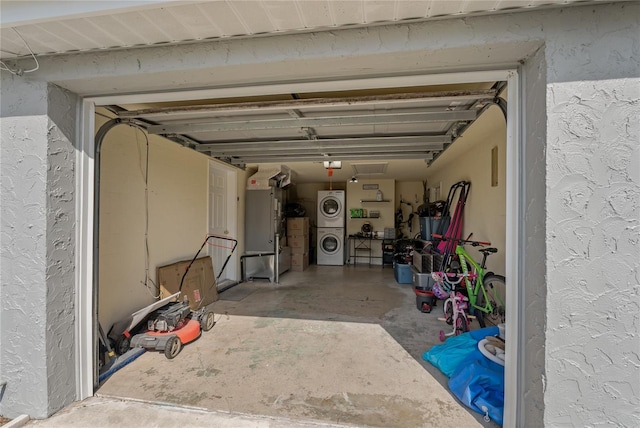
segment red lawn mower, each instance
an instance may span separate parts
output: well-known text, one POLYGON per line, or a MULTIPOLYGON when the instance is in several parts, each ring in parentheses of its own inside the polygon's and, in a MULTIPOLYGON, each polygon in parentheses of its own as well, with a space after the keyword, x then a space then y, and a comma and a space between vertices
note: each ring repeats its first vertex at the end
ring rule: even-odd
POLYGON ((133 336, 130 341, 129 347, 140 347, 148 350, 163 351, 167 359, 172 359, 180 353, 183 345, 195 340, 201 335, 201 331, 209 331, 215 324, 214 313, 205 309, 197 311, 192 311, 187 300, 180 302, 171 302, 152 313, 147 322, 147 331, 133 336))
POLYGON ((150 350, 163 352, 168 359, 172 359, 178 355, 182 349, 183 345, 195 340, 200 336, 202 331, 209 331, 215 324, 214 313, 205 308, 195 310, 191 309, 186 295, 179 301, 185 278, 203 248, 211 238, 233 241, 233 247, 225 247, 231 250, 216 278, 216 282, 224 270, 237 245, 237 240, 228 237, 209 234, 200 248, 187 267, 182 275, 178 292, 148 306, 135 313, 127 319, 114 325, 109 334, 114 349, 117 354, 122 355, 131 348, 142 348, 150 350), (140 327, 146 319, 146 331, 136 334, 140 327))

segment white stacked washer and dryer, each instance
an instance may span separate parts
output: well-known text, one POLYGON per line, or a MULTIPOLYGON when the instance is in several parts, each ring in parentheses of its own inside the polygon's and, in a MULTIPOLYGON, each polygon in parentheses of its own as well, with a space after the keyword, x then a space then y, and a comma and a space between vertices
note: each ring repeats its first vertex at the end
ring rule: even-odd
POLYGON ((318 191, 317 230, 317 265, 344 265, 345 251, 345 190, 330 190, 328 191, 318 191))

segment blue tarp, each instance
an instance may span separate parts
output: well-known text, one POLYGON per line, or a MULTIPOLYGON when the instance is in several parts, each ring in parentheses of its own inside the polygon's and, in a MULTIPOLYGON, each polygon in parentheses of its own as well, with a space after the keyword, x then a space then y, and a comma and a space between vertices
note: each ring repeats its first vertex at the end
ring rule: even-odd
POLYGON ((125 353, 118 357, 111 366, 99 375, 99 383, 101 383, 117 371, 128 364, 136 359, 145 352, 144 348, 137 347, 130 349, 125 353))
POLYGON ((423 354, 423 359, 429 362, 436 367, 449 378, 462 362, 466 360, 473 350, 477 345, 478 341, 469 334, 465 333, 458 336, 453 336, 447 339, 445 343, 441 345, 435 345, 428 351, 423 354))
POLYGON ((504 397, 504 367, 490 360, 480 353, 477 347, 478 342, 488 336, 495 336, 499 334, 498 327, 488 327, 448 338, 444 344, 434 346, 428 351, 423 354, 423 359, 431 363, 449 377, 449 387, 452 392, 459 400, 472 409, 484 415, 488 412, 490 418, 502 426, 503 419, 504 397), (482 411, 485 406, 487 411, 482 411))
POLYGON ((477 350, 477 343, 487 336, 494 336, 500 333, 497 327, 487 327, 448 338, 443 344, 434 346, 428 351, 423 354, 423 359, 429 362, 440 370, 449 378, 460 364, 467 359, 474 350, 477 350))
POLYGON ((498 424, 502 425, 503 419, 504 397, 504 367, 488 359, 476 348, 466 361, 462 363, 449 379, 449 388, 457 398, 470 408, 484 415, 488 412, 489 417, 498 424), (482 409, 486 406, 486 411, 482 409))

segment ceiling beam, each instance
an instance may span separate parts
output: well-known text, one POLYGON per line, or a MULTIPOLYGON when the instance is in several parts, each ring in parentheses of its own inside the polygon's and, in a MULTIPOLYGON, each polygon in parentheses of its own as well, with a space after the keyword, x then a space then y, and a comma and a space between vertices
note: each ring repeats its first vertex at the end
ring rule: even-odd
POLYGON ((332 156, 312 155, 304 155, 287 157, 277 156, 267 156, 241 157, 230 159, 226 156, 224 160, 233 164, 260 163, 295 162, 319 162, 329 160, 354 161, 367 160, 383 160, 406 159, 419 159, 430 160, 433 156, 431 152, 406 152, 408 153, 361 154, 332 156))
POLYGON ((234 142, 224 143, 203 143, 199 144, 194 148, 198 151, 204 152, 213 151, 217 152, 250 149, 271 150, 289 150, 294 148, 307 147, 319 147, 327 149, 332 147, 341 148, 382 147, 389 148, 396 145, 401 145, 406 146, 411 145, 425 149, 441 150, 444 145, 451 142, 451 136, 447 135, 440 136, 405 136, 383 137, 364 137, 342 138, 336 139, 332 138, 311 140, 304 139, 290 140, 264 141, 257 142, 253 141, 234 142))
POLYGON ((231 113, 235 112, 270 111, 284 111, 301 108, 308 109, 318 109, 348 106, 363 106, 376 105, 382 102, 386 104, 397 104, 437 102, 441 104, 448 104, 454 102, 473 102, 479 99, 492 100, 498 95, 496 89, 488 89, 484 90, 427 92, 389 94, 353 97, 316 98, 278 101, 265 101, 238 103, 230 103, 161 107, 119 112, 119 118, 136 118, 143 117, 148 119, 163 118, 178 114, 210 114, 222 112, 231 113))
POLYGON ((280 148, 276 150, 270 149, 266 150, 264 149, 220 150, 206 150, 202 152, 217 156, 274 156, 287 157, 291 155, 316 154, 327 155, 365 153, 386 153, 393 154, 399 152, 413 152, 440 151, 444 148, 442 145, 436 148, 412 146, 400 146, 386 147, 379 146, 375 147, 347 148, 335 147, 329 147, 325 148, 313 147, 280 148))
POLYGON ((444 111, 409 113, 392 113, 353 115, 347 115, 332 117, 299 118, 281 119, 266 119, 231 121, 226 122, 222 121, 207 123, 182 123, 167 125, 151 125, 146 130, 151 134, 187 134, 241 130, 258 130, 305 127, 333 127, 359 125, 379 125, 413 123, 471 121, 475 120, 477 115, 476 111, 461 110, 459 111, 444 111))

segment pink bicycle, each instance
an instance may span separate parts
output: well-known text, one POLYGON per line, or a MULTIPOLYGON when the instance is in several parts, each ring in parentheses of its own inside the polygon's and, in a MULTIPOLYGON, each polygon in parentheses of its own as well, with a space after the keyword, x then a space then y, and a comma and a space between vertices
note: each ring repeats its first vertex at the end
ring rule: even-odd
MULTIPOLYGON (((453 326, 452 332, 446 333, 441 329, 439 335, 439 339, 444 342, 447 336, 458 335, 469 331, 469 316, 466 314, 469 307, 469 299, 461 293, 452 288, 448 297, 443 304, 444 320, 448 324, 453 326)), ((450 274, 442 272, 433 272, 432 277, 437 284, 444 284, 445 279, 444 275, 448 275, 447 282, 451 284, 453 278, 449 277, 455 275, 457 278, 457 283, 461 281, 464 275, 454 274, 450 274)))

